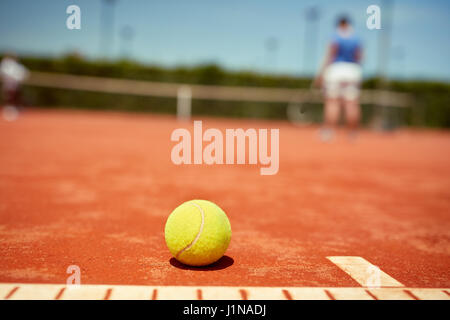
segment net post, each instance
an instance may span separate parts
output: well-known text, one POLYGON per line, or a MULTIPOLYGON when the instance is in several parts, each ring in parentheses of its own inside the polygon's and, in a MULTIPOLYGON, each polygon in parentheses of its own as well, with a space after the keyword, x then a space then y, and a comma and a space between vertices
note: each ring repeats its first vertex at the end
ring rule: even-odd
POLYGON ((191 109, 192 91, 190 87, 191 86, 180 86, 177 91, 177 119, 180 120, 186 120, 190 119, 191 115, 191 109))

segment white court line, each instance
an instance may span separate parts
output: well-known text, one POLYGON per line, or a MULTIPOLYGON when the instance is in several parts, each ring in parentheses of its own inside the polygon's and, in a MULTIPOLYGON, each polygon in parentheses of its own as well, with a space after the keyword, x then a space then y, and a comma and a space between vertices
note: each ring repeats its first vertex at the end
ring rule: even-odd
POLYGON ((26 286, 18 285, 18 290, 12 294, 9 300, 49 300, 54 300, 58 293, 65 285, 50 285, 44 286, 40 285, 30 286, 26 286))
POLYGON ((362 286, 365 287, 404 287, 404 285, 388 275, 376 266, 372 264, 363 258, 355 256, 331 256, 326 258, 335 264, 344 271, 362 286))
POLYGON ((336 300, 374 300, 374 298, 369 294, 367 292, 365 288, 329 288, 328 290, 331 294, 336 300))
POLYGON ((416 288, 414 289, 410 289, 411 293, 412 293, 417 297, 422 300, 450 300, 450 295, 447 294, 442 290, 424 289, 416 288))
POLYGON ((382 300, 414 300, 414 298, 405 292, 409 289, 399 288, 379 288, 377 289, 371 289, 369 290, 377 299, 382 300))
POLYGON ((100 285, 80 285, 78 286, 73 286, 66 289, 59 299, 62 300, 103 300, 108 293, 108 289, 112 288, 112 286, 100 285))
POLYGON ((18 285, 12 284, 8 284, 8 283, 6 284, 0 284, 0 298, 3 299, 18 285))
POLYGON ((0 285, 0 299, 28 300, 33 299, 52 300, 57 298, 63 300, 101 300, 107 298, 111 300, 119 299, 148 300, 152 299, 161 300, 196 300, 200 299, 207 300, 242 300, 244 297, 249 300, 255 299, 262 300, 328 300, 332 299, 343 300, 375 299, 384 300, 394 299, 399 300, 427 299, 436 300, 450 300, 450 296, 443 291, 450 292, 450 289, 440 288, 383 288, 375 289, 371 288, 351 287, 342 288, 336 287, 233 287, 211 286, 206 287, 186 286, 143 286, 121 285, 81 285, 77 287, 67 287, 62 284, 32 284, 9 283, 0 285))
POLYGON ((317 287, 318 288, 305 287, 301 287, 297 288, 293 287, 294 288, 285 288, 287 291, 291 296, 293 300, 330 300, 330 298, 325 291, 325 290, 326 289, 317 287))

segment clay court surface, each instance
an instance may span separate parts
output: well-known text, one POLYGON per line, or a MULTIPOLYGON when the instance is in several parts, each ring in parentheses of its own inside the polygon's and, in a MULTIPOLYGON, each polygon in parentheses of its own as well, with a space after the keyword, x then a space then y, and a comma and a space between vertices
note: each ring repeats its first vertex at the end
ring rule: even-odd
POLYGON ((280 171, 274 176, 260 176, 259 165, 201 165, 179 166, 172 164, 170 154, 175 143, 169 140, 173 129, 184 127, 192 131, 192 122, 177 122, 173 116, 71 111, 28 110, 15 122, 0 122, 0 283, 33 283, 66 284, 68 265, 80 266, 82 284, 172 286, 357 287, 362 285, 326 257, 333 256, 357 256, 369 261, 406 287, 450 288, 450 132, 428 130, 400 130, 393 133, 364 132, 352 143, 343 132, 331 144, 317 140, 317 128, 298 128, 286 122, 203 118, 203 128, 218 128, 224 132, 228 128, 280 128, 280 171), (209 199, 227 211, 232 227, 232 240, 225 257, 208 268, 187 268, 173 260, 164 242, 164 226, 169 213, 181 203, 191 199, 209 199))

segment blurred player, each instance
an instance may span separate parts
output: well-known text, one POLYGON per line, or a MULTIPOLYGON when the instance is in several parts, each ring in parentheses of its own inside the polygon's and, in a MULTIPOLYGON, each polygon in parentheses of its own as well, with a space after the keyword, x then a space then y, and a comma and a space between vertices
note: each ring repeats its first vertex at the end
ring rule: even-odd
POLYGON ((338 19, 337 28, 333 36, 326 55, 324 63, 314 81, 315 86, 323 86, 325 90, 325 98, 324 125, 320 131, 320 136, 323 141, 327 141, 332 139, 334 134, 334 127, 338 124, 341 109, 344 109, 347 124, 351 131, 351 135, 354 136, 360 120, 360 107, 359 103, 360 85, 362 78, 362 74, 360 65, 362 54, 362 47, 359 39, 355 34, 349 19, 343 16, 338 19))
POLYGON ((2 88, 3 100, 5 104, 2 111, 3 117, 6 121, 14 121, 18 116, 18 108, 21 104, 20 93, 20 84, 26 79, 28 72, 24 66, 18 62, 16 57, 13 53, 5 55, 0 64, 0 75, 2 82, 2 88))

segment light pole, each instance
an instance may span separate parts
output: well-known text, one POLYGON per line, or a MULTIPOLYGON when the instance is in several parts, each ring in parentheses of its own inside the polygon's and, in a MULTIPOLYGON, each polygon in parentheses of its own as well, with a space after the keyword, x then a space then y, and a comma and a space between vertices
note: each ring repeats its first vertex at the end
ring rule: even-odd
POLYGON ((314 73, 314 66, 312 61, 316 55, 318 33, 318 29, 320 16, 320 12, 318 6, 312 6, 305 9, 305 32, 304 37, 303 60, 303 71, 306 76, 311 72, 311 74, 314 73), (308 66, 312 66, 311 70, 309 70, 308 66))
POLYGON ((396 61, 398 77, 401 79, 404 78, 406 52, 405 53, 404 47, 400 46, 397 46, 392 48, 392 59, 396 61))
POLYGON ((266 67, 268 66, 274 71, 276 70, 277 54, 277 53, 279 46, 279 42, 277 38, 275 37, 271 37, 266 40, 265 44, 266 52, 266 67))
POLYGON ((121 54, 123 58, 129 58, 131 57, 132 47, 132 41, 134 37, 135 33, 133 28, 129 25, 125 25, 127 26, 122 27, 120 31, 121 45, 121 54))
MULTIPOLYGON (((378 82, 377 88, 380 90, 386 89, 387 83, 389 63, 391 47, 392 13, 393 15, 393 0, 383 0, 381 8, 381 29, 379 33, 378 44, 378 68, 377 72, 378 82)), ((385 105, 385 98, 383 93, 378 94, 378 107, 374 117, 375 128, 383 130, 389 130, 393 125, 392 120, 388 118, 388 111, 385 105)))
POLYGON ((378 76, 380 83, 380 88, 384 87, 387 79, 389 63, 391 44, 392 18, 393 10, 393 0, 383 0, 381 10, 381 29, 379 33, 378 46, 378 76))
POLYGON ((103 58, 111 57, 111 52, 114 45, 114 12, 116 0, 102 0, 101 19, 101 24, 100 47, 100 53, 103 58))

